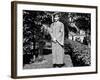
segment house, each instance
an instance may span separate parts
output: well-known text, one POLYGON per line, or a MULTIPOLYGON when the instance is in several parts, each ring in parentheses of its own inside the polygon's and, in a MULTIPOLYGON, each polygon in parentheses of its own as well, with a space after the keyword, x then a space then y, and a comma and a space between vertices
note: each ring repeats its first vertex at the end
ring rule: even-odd
POLYGON ((85 31, 81 30, 80 29, 79 33, 69 32, 68 37, 68 39, 75 41, 77 41, 83 43, 83 42, 85 35, 85 31))

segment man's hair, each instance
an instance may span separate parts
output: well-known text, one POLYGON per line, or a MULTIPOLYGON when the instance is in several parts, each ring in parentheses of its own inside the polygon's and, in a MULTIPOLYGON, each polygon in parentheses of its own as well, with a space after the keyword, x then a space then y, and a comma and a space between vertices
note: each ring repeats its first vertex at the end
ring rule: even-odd
POLYGON ((56 15, 55 13, 54 18, 56 17, 60 17, 57 13, 56 15))

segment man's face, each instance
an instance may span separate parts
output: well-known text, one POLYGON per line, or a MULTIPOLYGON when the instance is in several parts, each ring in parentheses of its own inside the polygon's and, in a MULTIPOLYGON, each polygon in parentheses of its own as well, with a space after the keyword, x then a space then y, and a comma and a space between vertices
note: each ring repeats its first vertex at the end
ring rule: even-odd
POLYGON ((56 22, 60 19, 55 19, 54 17, 54 21, 56 22))
POLYGON ((54 20, 55 22, 59 21, 59 16, 57 15, 55 15, 54 20))

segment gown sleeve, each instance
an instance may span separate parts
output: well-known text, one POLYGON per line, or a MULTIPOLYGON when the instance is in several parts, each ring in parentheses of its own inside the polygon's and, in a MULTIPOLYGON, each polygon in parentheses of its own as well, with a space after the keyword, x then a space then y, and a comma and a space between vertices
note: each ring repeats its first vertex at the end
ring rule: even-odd
POLYGON ((65 24, 61 23, 58 35, 57 34, 57 39, 60 44, 63 45, 64 45, 64 25, 65 24))
POLYGON ((48 27, 48 30, 52 40, 56 40, 56 39, 53 34, 53 22, 50 27, 49 29, 48 27))

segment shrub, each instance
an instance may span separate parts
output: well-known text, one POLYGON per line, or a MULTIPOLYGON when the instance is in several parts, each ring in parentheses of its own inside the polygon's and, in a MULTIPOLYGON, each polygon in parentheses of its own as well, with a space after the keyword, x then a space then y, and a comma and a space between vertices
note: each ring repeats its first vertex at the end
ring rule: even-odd
MULTIPOLYGON (((90 48, 87 48, 89 47, 85 45, 77 42, 73 41, 67 39, 65 42, 65 45, 69 45, 69 49, 68 50, 71 49, 69 50, 72 51, 67 53, 71 56, 72 60, 74 66, 89 66, 91 63, 91 57, 90 52, 90 48)), ((67 50, 66 50, 66 51, 67 51, 67 50)))

